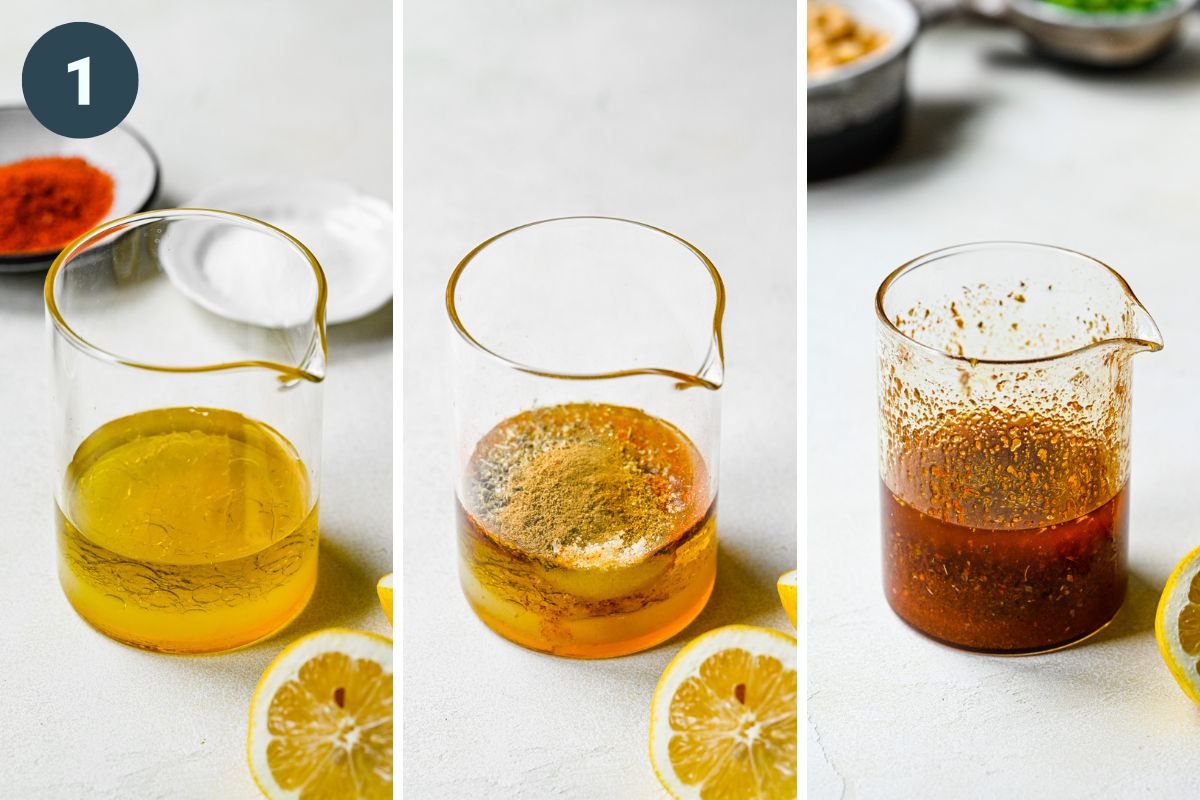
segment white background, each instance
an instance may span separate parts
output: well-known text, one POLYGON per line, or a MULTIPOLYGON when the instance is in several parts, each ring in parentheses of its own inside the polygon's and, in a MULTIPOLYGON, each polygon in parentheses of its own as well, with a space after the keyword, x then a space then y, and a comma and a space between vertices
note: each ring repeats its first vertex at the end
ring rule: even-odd
MULTIPOLYGON (((43 321, 42 274, 0 277, 0 509, 0 695, 4 696, 0 736, 0 795, 23 800, 93 798, 235 799, 259 797, 245 762, 246 721, 251 693, 262 670, 281 648, 300 634, 335 625, 391 634, 375 596, 375 580, 392 569, 392 440, 391 307, 360 322, 331 329, 325 417, 319 582, 311 604, 293 626, 264 643, 227 655, 188 658, 156 655, 121 646, 95 632, 73 613, 58 587, 55 563, 47 388, 49 362, 43 321)), ((20 76, 24 55, 42 33, 62 22, 84 20, 105 24, 127 41, 139 64, 140 93, 128 121, 157 151, 165 178, 158 205, 167 206, 232 176, 266 173, 337 178, 391 200, 391 14, 387 1, 355 2, 353 15, 330 3, 255 2, 154 3, 106 2, 6 2, 0 12, 0 103, 21 103, 20 76)))
POLYGON ((663 667, 687 640, 717 625, 739 622, 792 630, 776 598, 775 578, 795 565, 796 5, 792 0, 636 2, 632 0, 477 2, 408 0, 405 21, 405 291, 404 548, 405 792, 413 798, 653 798, 663 796, 646 756, 650 697, 663 667), (524 650, 492 634, 473 616, 459 590, 453 513, 454 441, 447 369, 451 333, 442 303, 445 284, 453 265, 479 241, 524 221, 582 212, 640 219, 679 234, 704 251, 722 272, 728 292, 719 529, 721 553, 715 595, 699 619, 678 637, 643 654, 605 661, 564 660, 524 650))
POLYGON ((1200 712, 1179 690, 1158 655, 1152 630, 1157 597, 1174 563, 1200 542, 1194 503, 1200 468, 1194 445, 1200 435, 1200 336, 1195 321, 1200 272, 1196 267, 1197 194, 1200 183, 1200 29, 1189 19, 1189 48, 1143 71, 1119 74, 1077 73, 1032 59, 1011 30, 955 23, 932 29, 917 42, 910 85, 914 99, 909 136, 897 155, 865 173, 809 187, 808 203, 809 497, 808 520, 809 796, 814 798, 991 797, 1117 798, 1199 796, 1196 743, 1200 712), (1130 583, 1126 605, 1112 625, 1092 641, 1057 654, 1008 660, 960 653, 925 640, 891 615, 881 590, 877 495, 874 291, 888 272, 912 256, 957 242, 1003 238, 1042 241, 1080 250, 1110 263, 1125 276, 1161 327, 1167 344, 1161 353, 1137 357, 1135 371, 1130 583))

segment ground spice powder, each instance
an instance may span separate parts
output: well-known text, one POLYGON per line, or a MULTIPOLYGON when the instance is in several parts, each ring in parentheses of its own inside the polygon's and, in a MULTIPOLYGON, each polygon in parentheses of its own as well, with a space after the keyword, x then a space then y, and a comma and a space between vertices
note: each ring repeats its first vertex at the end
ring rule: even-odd
POLYGON ((112 207, 114 185, 111 177, 79 157, 45 157, 24 160, 0 166, 0 252, 9 254, 47 251, 59 249, 103 220, 112 207))
POLYGON ((536 555, 561 557, 567 552, 604 554, 618 559, 625 549, 645 540, 648 553, 669 541, 673 522, 637 464, 612 441, 601 439, 543 451, 512 477, 509 489, 510 501, 497 514, 501 535, 525 551, 536 555))
POLYGON ((691 443, 675 427, 633 408, 582 403, 538 408, 520 414, 497 426, 479 443, 468 470, 466 508, 495 537, 523 554, 554 566, 575 569, 613 569, 639 563, 673 542, 704 516, 710 503, 703 464, 691 443))

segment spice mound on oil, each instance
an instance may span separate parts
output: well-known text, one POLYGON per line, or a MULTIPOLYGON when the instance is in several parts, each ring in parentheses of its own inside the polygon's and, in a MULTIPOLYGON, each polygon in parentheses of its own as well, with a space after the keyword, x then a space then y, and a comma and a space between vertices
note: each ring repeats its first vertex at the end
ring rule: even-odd
POLYGON ((498 512, 499 534, 528 553, 548 557, 575 568, 639 560, 667 542, 673 526, 642 471, 618 449, 601 440, 592 443, 573 444, 540 453, 511 477, 509 502, 498 512))
POLYGON ((693 446, 672 426, 635 409, 589 404, 570 404, 529 411, 496 428, 477 450, 473 465, 474 507, 497 538, 526 554, 559 566, 576 569, 609 569, 637 564, 667 546, 702 515, 707 504, 702 466, 693 446))

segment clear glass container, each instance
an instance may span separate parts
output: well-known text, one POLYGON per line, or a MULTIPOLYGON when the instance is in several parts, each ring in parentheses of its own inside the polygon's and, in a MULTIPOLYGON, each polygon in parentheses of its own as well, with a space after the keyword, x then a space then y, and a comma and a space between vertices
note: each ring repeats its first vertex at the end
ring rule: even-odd
POLYGON ((1026 243, 994 242, 951 247, 919 257, 894 271, 877 293, 881 500, 885 595, 898 616, 921 633, 956 647, 990 653, 1034 653, 1059 648, 1091 635, 1109 623, 1121 606, 1126 590, 1129 505, 1131 355, 1163 347, 1158 328, 1123 279, 1104 263, 1066 249, 1026 243))
POLYGON ((228 212, 187 209, 147 212, 106 223, 71 243, 52 263, 45 286, 53 377, 53 435, 59 575, 67 599, 89 624, 114 639, 153 651, 193 653, 228 650, 271 634, 300 613, 315 587, 323 380, 326 362, 324 275, 311 253, 291 236, 264 223, 228 212))
POLYGON ((456 489, 461 582, 470 606, 491 629, 527 648, 581 658, 616 656, 648 648, 680 631, 700 612, 712 591, 716 568, 715 533, 724 288, 715 267, 703 253, 675 235, 642 223, 603 217, 569 217, 530 223, 494 236, 473 249, 456 267, 447 286, 446 307, 456 332, 453 363, 459 480, 456 489))

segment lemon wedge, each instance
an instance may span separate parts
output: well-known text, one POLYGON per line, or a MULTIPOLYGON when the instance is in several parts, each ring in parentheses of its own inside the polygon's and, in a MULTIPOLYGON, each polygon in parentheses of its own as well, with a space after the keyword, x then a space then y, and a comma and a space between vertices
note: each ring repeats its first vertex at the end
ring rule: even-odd
POLYGON ((710 799, 733 800, 785 800, 797 796, 797 655, 795 638, 777 631, 735 624, 708 632, 687 645, 666 667, 653 696, 650 727, 650 758, 660 782, 676 800, 710 799))
POLYGON ((326 629, 301 638, 281 652, 262 675, 251 701, 248 742, 248 761, 255 780, 264 795, 272 800, 299 798, 306 800, 372 800, 393 797, 392 642, 379 635, 343 629, 326 629))
POLYGON ((796 569, 782 575, 777 582, 777 588, 783 607, 795 629, 797 626, 797 596, 796 569))
POLYGON ((1167 580, 1156 612, 1155 631, 1160 652, 1169 669, 1183 690, 1193 701, 1200 703, 1200 547, 1190 553, 1180 562, 1167 580))
POLYGON ((377 584, 377 592, 384 611, 390 623, 393 623, 393 573, 389 573, 379 580, 377 584))

